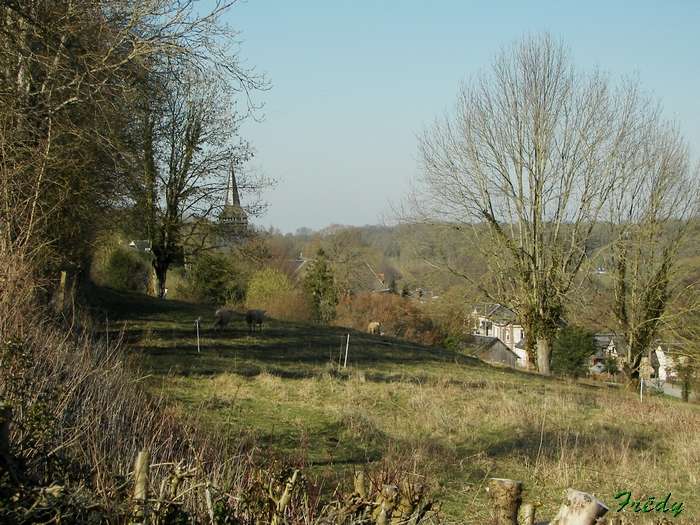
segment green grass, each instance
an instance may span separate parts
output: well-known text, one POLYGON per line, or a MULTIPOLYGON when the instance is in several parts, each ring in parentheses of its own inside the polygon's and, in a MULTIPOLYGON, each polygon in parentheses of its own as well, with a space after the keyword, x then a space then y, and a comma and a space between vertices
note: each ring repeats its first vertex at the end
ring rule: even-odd
MULTIPOLYGON (((668 492, 685 506, 674 523, 696 523, 700 518, 698 487, 700 480, 700 414, 699 407, 652 395, 640 406, 637 394, 593 382, 569 382, 489 365, 460 354, 341 328, 266 320, 262 332, 249 333, 241 313, 235 313, 225 333, 214 333, 212 326, 214 308, 104 290, 99 295, 99 306, 108 312, 112 339, 121 329, 132 350, 141 354, 149 390, 163 395, 178 411, 203 413, 213 432, 254 435, 262 449, 305 464, 313 475, 345 474, 380 463, 424 477, 433 496, 442 502, 442 516, 447 522, 489 523, 491 505, 484 488, 492 476, 523 481, 525 502, 543 501, 537 515, 546 520, 555 517, 563 490, 570 487, 594 494, 616 512, 616 493, 630 489, 633 498, 665 497, 668 492), (199 352, 193 324, 197 316, 202 318, 199 352), (347 333, 350 337, 347 368, 342 363, 347 333)), ((622 513, 637 523, 649 523, 662 513, 636 514, 628 509, 622 513)))

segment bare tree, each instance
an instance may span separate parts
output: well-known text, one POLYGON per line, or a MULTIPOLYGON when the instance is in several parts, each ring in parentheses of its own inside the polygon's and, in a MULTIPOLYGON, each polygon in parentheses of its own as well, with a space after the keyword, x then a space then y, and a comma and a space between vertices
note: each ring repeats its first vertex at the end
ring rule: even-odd
MULTIPOLYGON (((128 136, 128 104, 134 90, 138 88, 138 72, 163 64, 188 62, 195 71, 210 71, 227 80, 229 89, 247 95, 253 90, 266 87, 264 77, 242 67, 235 33, 221 19, 231 2, 216 2, 208 14, 196 16, 193 1, 72 0, 32 1, 0 2, 0 155, 0 248, 3 261, 13 259, 22 267, 28 267, 30 261, 38 263, 44 275, 52 273, 58 265, 66 262, 86 267, 91 238, 105 209, 113 206, 124 189, 126 173, 134 152, 128 136)), ((9 278, 0 274, 0 281, 9 278)))
POLYGON ((218 231, 213 220, 220 211, 229 171, 237 170, 238 187, 247 190, 249 214, 258 214, 265 208, 259 199, 261 190, 274 182, 261 175, 243 170, 242 165, 253 156, 253 151, 247 142, 240 139, 238 129, 244 117, 235 111, 235 102, 227 93, 226 87, 214 76, 204 77, 188 68, 172 66, 160 75, 151 75, 161 88, 155 92, 147 89, 143 100, 136 104, 141 155, 135 170, 131 194, 134 204, 132 208, 140 233, 151 242, 157 293, 165 289, 166 276, 171 264, 184 261, 185 255, 219 245, 218 231))
POLYGON ((356 294, 364 290, 371 290, 376 283, 377 279, 368 261, 370 254, 369 246, 362 239, 359 232, 356 228, 334 224, 318 232, 310 243, 309 248, 315 251, 320 247, 323 249, 335 273, 335 280, 338 295, 347 295, 356 294))
MULTIPOLYGON (((464 234, 463 239, 484 260, 489 271, 489 282, 481 285, 486 296, 517 311, 526 330, 526 348, 530 356, 536 347, 539 372, 550 374, 551 348, 558 324, 587 257, 595 225, 625 176, 625 158, 643 154, 644 144, 637 141, 640 127, 660 118, 655 108, 641 95, 634 80, 615 85, 605 73, 579 71, 573 66, 568 48, 559 40, 546 33, 535 37, 526 37, 501 51, 488 72, 479 74, 462 86, 455 106, 419 136, 421 174, 410 195, 398 211, 399 217, 413 222, 442 224, 446 229, 464 234)), ((471 278, 446 260, 438 261, 455 273, 471 278)))
POLYGON ((697 294, 696 282, 682 265, 682 251, 697 225, 697 218, 700 211, 700 169, 691 169, 689 148, 675 123, 661 123, 657 119, 647 120, 647 127, 640 128, 638 139, 642 147, 626 158, 623 181, 615 190, 609 204, 607 221, 610 243, 602 252, 613 263, 607 274, 612 280, 613 295, 608 305, 615 322, 614 331, 625 338, 628 346, 624 372, 631 378, 637 376, 642 354, 651 348, 656 338, 663 334, 667 337, 682 338, 684 318, 700 311, 700 299, 697 294))

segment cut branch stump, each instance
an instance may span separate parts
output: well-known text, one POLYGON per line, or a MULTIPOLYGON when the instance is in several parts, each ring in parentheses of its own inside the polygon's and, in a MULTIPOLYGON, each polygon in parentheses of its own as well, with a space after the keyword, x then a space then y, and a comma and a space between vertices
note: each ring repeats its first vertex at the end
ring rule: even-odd
POLYGON ((354 490, 362 499, 366 499, 367 495, 364 473, 365 472, 359 471, 354 474, 354 490))
POLYGON ((134 478, 135 482, 134 489, 134 502, 135 506, 134 513, 135 520, 131 523, 141 523, 145 521, 147 499, 148 481, 149 457, 148 451, 139 451, 139 453, 135 462, 134 473, 134 478))
POLYGON ((535 506, 532 504, 526 504, 521 507, 521 525, 534 525, 535 511, 535 506))
POLYGON ((522 502, 522 483, 515 481, 506 479, 492 478, 489 483, 487 490, 494 506, 494 525, 518 525, 517 520, 518 511, 522 502))
POLYGON ((568 489, 563 496, 563 503, 557 516, 550 523, 550 525, 592 525, 610 509, 593 496, 573 489, 568 489))

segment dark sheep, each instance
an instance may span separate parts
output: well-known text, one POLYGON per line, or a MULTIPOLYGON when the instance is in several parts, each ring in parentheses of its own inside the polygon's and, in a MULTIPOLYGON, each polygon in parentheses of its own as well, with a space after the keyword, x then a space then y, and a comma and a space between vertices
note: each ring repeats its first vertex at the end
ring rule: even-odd
POLYGON ((261 310, 249 310, 246 314, 246 321, 249 327, 250 331, 254 331, 254 327, 256 323, 260 328, 260 332, 262 329, 262 325, 264 318, 265 311, 261 310))

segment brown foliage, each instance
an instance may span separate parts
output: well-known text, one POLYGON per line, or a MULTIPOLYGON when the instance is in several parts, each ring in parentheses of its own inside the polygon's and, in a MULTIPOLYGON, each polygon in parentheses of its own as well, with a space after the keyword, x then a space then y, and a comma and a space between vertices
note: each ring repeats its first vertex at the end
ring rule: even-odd
POLYGON ((444 335, 428 314, 423 310, 419 301, 395 294, 365 294, 356 296, 345 296, 340 299, 337 310, 337 317, 333 324, 365 331, 369 322, 380 321, 382 332, 386 335, 426 345, 438 345, 442 343, 444 335))
POLYGON ((300 293, 296 291, 290 291, 281 293, 270 299, 266 306, 266 315, 273 318, 285 321, 292 321, 308 323, 311 322, 311 314, 308 300, 300 293))

